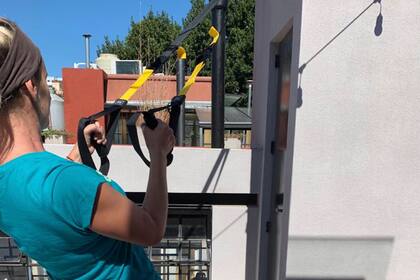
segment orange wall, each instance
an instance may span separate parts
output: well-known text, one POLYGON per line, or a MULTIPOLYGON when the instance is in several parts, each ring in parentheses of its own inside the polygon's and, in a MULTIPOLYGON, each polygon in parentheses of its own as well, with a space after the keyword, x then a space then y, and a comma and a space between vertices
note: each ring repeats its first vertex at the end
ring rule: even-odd
MULTIPOLYGON (((71 135, 67 137, 67 143, 75 143, 76 141, 78 123, 80 118, 88 116, 103 110, 105 101, 114 101, 120 97, 138 77, 137 75, 125 75, 119 74, 107 75, 103 70, 89 69, 84 69, 64 68, 62 73, 63 81, 65 124, 65 130, 71 135)), ((144 85, 132 98, 133 101, 161 101, 168 102, 176 93, 176 76, 152 76, 144 85)), ((187 101, 211 101, 211 77, 198 77, 195 84, 191 87, 187 95, 187 101)))
POLYGON ((82 69, 64 68, 62 72, 64 97, 64 107, 65 129, 70 134, 67 138, 67 143, 75 143, 77 138, 77 129, 80 118, 88 116, 102 110, 105 102, 104 95, 104 86, 105 74, 102 70, 88 69, 82 69))
MULTIPOLYGON (((153 101, 160 100, 169 101, 176 93, 176 76, 152 76, 140 89, 132 98, 132 100, 141 101, 153 101)), ((107 101, 113 101, 119 98, 139 76, 136 75, 109 74, 111 75, 107 75, 107 101)), ((187 101, 211 101, 211 77, 198 77, 195 84, 189 89, 187 96, 187 101)))

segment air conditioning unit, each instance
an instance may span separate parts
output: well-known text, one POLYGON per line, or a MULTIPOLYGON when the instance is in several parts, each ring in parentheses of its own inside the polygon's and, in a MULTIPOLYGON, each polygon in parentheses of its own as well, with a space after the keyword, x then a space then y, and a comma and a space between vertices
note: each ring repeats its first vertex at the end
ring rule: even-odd
POLYGON ((115 73, 118 74, 141 74, 143 69, 142 68, 142 64, 140 60, 116 60, 115 63, 115 73))
POLYGON ((106 72, 108 74, 139 74, 143 73, 143 68, 141 60, 121 60, 114 54, 102 53, 95 61, 99 68, 106 72))

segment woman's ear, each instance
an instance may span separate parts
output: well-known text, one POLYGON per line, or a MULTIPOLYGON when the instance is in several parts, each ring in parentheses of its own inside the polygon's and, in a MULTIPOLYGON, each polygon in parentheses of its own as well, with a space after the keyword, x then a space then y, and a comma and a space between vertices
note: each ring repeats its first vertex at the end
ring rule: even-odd
POLYGON ((37 92, 37 88, 33 82, 32 80, 27 80, 29 81, 26 81, 24 85, 23 84, 22 89, 28 91, 34 99, 35 97, 36 99, 37 92))

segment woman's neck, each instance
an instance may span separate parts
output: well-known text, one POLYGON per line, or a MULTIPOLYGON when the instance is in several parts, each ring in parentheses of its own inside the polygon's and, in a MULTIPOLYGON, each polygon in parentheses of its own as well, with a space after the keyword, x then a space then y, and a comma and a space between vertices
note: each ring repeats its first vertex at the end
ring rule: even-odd
POLYGON ((4 156, 0 161, 0 165, 22 155, 27 153, 44 151, 45 150, 43 146, 41 138, 39 125, 38 118, 35 113, 31 110, 33 112, 21 112, 18 114, 10 114, 10 121, 14 138, 12 147, 4 156))

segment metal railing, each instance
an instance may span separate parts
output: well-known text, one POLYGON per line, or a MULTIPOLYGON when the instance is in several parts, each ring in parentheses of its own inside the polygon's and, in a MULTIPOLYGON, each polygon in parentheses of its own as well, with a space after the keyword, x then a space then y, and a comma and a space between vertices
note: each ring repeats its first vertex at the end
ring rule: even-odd
POLYGON ((47 280, 48 276, 45 270, 34 261, 20 251, 15 243, 12 238, 4 235, 0 237, 0 279, 15 280, 31 280, 35 279, 40 280, 47 280))
POLYGON ((160 274, 163 280, 179 279, 186 280, 193 280, 198 274, 205 275, 207 280, 210 273, 211 263, 211 239, 194 239, 172 238, 162 240, 159 245, 148 248, 149 257, 157 270, 160 274))
MULTIPOLYGON (((178 279, 191 280, 199 273, 209 276, 211 261, 211 240, 207 239, 192 239, 174 238, 172 239, 165 239, 161 241, 159 245, 147 248, 147 252, 157 271, 161 274, 162 280, 178 279)), ((49 280, 48 276, 44 268, 21 252, 11 237, 0 237, 0 279, 5 280, 49 280)))

